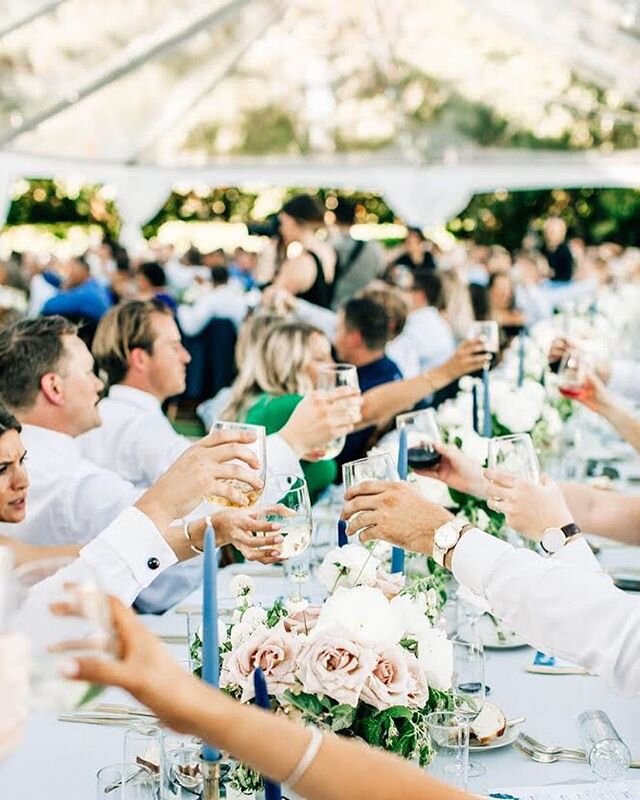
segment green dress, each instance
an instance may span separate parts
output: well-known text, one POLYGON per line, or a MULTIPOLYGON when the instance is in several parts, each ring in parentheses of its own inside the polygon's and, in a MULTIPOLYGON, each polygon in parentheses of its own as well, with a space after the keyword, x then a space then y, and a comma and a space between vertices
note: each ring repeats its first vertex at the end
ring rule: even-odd
MULTIPOLYGON (((303 399, 301 395, 295 394, 276 396, 262 394, 247 412, 245 422, 251 424, 261 425, 265 427, 267 435, 277 433, 288 421, 299 402, 303 399)), ((311 501, 315 502, 319 494, 327 487, 333 483, 337 475, 337 465, 333 459, 314 462, 301 460, 301 466, 308 485, 311 501)))

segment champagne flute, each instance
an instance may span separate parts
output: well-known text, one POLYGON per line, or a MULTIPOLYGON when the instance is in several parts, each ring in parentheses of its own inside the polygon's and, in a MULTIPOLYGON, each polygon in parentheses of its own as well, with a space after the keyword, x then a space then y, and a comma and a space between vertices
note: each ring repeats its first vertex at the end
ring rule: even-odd
POLYGON ((540 467, 531 438, 529 434, 515 434, 490 438, 488 449, 488 465, 490 469, 498 469, 509 473, 522 480, 536 484, 540 482, 540 467))
MULTIPOLYGON (((264 426, 224 421, 216 421, 212 424, 211 433, 215 430, 227 430, 239 432, 252 432, 256 437, 255 441, 244 445, 254 451, 259 461, 257 474, 264 484, 266 476, 266 431, 264 426)), ((263 490, 255 488, 241 480, 232 479, 224 481, 245 494, 249 506, 254 506, 262 494, 263 490)), ((243 507, 229 499, 218 495, 209 495, 205 498, 210 504, 230 507, 243 507)), ((249 470, 244 461, 234 460, 228 463, 240 465, 249 470)))
POLYGON ((114 658, 115 645, 110 608, 107 597, 100 585, 96 574, 88 564, 80 560, 69 558, 50 558, 29 563, 15 570, 16 600, 15 628, 28 636, 31 648, 30 681, 32 704, 37 709, 59 711, 74 710, 100 691, 87 682, 69 680, 64 677, 64 670, 70 659, 84 656, 114 658), (64 580, 55 578, 55 572, 66 569, 64 580))
POLYGON ((485 344, 485 351, 489 359, 487 367, 494 360, 499 351, 500 338, 499 333, 499 326, 497 322, 492 320, 478 321, 472 323, 469 333, 469 338, 473 339, 475 338, 482 339, 485 344))
POLYGON ((567 351, 562 358, 558 372, 558 389, 561 395, 570 399, 580 399, 584 394, 586 390, 586 379, 589 366, 589 362, 584 353, 574 348, 567 351))
MULTIPOLYGON (((317 389, 328 393, 339 387, 350 387, 359 391, 359 383, 356 367, 350 364, 339 363, 324 365, 318 368, 317 383, 317 389)), ((326 444, 323 454, 322 459, 333 459, 341 453, 345 445, 346 437, 341 436, 326 444)), ((354 410, 354 422, 359 420, 359 405, 354 410)))
POLYGON ((399 431, 406 428, 407 438, 407 463, 410 468, 416 470, 431 469, 441 461, 441 454, 434 448, 434 444, 441 443, 442 439, 434 410, 430 408, 401 414, 396 417, 396 427, 399 431))

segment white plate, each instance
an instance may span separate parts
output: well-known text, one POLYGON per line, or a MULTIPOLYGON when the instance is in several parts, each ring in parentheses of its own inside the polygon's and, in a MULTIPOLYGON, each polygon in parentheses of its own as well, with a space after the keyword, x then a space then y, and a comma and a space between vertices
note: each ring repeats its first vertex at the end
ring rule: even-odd
POLYGON ((528 643, 505 625, 500 622, 500 627, 505 639, 501 640, 498 636, 496 627, 489 617, 485 615, 478 620, 477 625, 478 634, 485 648, 499 650, 507 650, 525 647, 528 643))
POLYGON ((472 740, 469 747, 470 751, 475 752, 486 751, 509 746, 517 739, 523 724, 516 724, 518 725, 509 726, 501 736, 485 745, 482 745, 472 740))

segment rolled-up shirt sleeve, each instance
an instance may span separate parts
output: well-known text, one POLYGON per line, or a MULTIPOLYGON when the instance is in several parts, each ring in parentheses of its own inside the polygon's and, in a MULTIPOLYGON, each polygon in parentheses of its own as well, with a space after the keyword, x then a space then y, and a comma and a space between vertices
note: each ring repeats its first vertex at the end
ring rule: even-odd
POLYGON ((600 568, 584 540, 573 541, 552 557, 546 558, 524 548, 517 549, 478 530, 473 530, 464 535, 454 551, 452 569, 458 582, 486 600, 493 612, 535 647, 580 665, 592 673, 600 675, 616 690, 627 695, 640 695, 640 603, 614 586, 610 578, 600 568))

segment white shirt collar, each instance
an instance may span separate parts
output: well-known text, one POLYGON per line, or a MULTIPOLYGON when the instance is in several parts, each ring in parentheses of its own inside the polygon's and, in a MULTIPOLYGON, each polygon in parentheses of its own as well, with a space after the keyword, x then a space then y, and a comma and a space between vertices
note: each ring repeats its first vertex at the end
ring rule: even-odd
POLYGON ((22 438, 26 448, 29 450, 35 447, 43 447, 49 452, 59 454, 73 454, 74 457, 78 457, 78 447, 74 438, 67 434, 40 426, 25 423, 22 427, 22 438))
POLYGON ((108 395, 109 399, 128 404, 146 410, 157 411, 161 409, 160 401, 154 396, 148 392, 132 387, 120 384, 111 386, 108 395))

